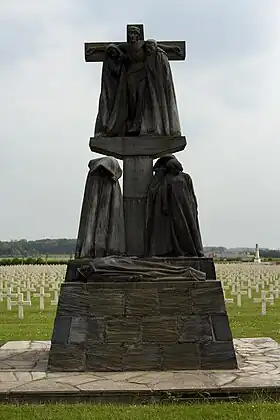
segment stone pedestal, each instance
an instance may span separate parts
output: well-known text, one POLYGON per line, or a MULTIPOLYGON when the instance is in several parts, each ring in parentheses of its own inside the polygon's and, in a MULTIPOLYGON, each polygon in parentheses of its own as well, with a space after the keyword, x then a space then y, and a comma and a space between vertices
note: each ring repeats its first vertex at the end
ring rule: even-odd
POLYGON ((186 141, 185 137, 164 137, 143 136, 139 137, 94 137, 90 139, 90 147, 91 151, 118 158, 123 160, 124 164, 123 196, 124 202, 125 233, 126 237, 126 254, 129 256, 142 256, 144 255, 146 203, 148 187, 152 177, 153 159, 157 158, 169 153, 174 153, 183 150, 186 145, 186 141))
MULTIPOLYGON (((54 327, 48 367, 49 371, 107 371, 166 370, 229 369, 237 369, 237 364, 220 281, 215 280, 195 281, 186 278, 182 281, 162 280, 163 281, 90 282, 86 283, 66 281, 62 286, 54 327)), ((71 277, 69 269, 67 276, 71 277)))

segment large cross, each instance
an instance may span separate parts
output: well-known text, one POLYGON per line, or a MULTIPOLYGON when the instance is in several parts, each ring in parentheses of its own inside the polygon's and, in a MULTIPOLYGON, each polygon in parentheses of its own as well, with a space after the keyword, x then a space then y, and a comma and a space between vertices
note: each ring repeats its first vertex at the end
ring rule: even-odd
MULTIPOLYGON (((169 153, 174 153, 183 150, 186 145, 186 139, 182 136, 175 137, 145 136, 137 136, 133 137, 92 137, 90 140, 90 147, 91 151, 124 160, 123 188, 125 225, 126 243, 126 255, 144 256, 144 250, 146 225, 145 221, 146 213, 147 191, 152 177, 153 159, 169 153)), ((185 41, 157 41, 157 45, 166 52, 169 60, 184 60, 186 55, 185 41)), ((100 62, 104 61, 106 48, 110 43, 85 43, 85 60, 88 62, 100 62)), ((127 34, 130 26, 135 26, 139 28, 140 32, 140 38, 144 40, 144 29, 142 24, 140 25, 127 25, 127 34)), ((117 43, 113 44, 124 44, 121 42, 117 43)))
MULTIPOLYGON (((112 43, 117 44, 121 44, 124 42, 102 42, 94 43, 85 43, 85 62, 103 62, 105 55, 105 50, 108 45, 112 43)), ((157 41, 159 46, 166 51, 169 60, 184 60, 186 57, 186 45, 185 41, 157 41), (176 46, 180 48, 182 54, 177 54, 173 51, 169 51, 168 47, 176 47, 176 46)), ((129 27, 134 26, 138 27, 140 30, 140 39, 144 40, 144 28, 143 24, 127 25, 127 43, 128 41, 128 35, 129 27)))

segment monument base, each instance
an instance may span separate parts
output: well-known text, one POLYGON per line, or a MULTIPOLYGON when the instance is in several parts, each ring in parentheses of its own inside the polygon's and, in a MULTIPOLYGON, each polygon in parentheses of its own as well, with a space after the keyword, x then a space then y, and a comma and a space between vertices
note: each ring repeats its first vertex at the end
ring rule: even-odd
POLYGON ((73 282, 68 279, 62 285, 54 327, 48 365, 48 371, 114 371, 157 370, 237 369, 237 363, 220 280, 196 281, 187 278, 178 282, 171 279, 155 281, 73 282))

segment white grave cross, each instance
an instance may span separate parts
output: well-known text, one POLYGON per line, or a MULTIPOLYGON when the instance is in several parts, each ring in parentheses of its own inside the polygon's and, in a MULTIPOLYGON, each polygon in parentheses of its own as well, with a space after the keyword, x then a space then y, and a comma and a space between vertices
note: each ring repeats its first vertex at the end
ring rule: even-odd
POLYGON ((18 293, 17 296, 18 297, 17 301, 12 301, 10 302, 11 306, 17 306, 18 308, 18 317, 19 319, 23 319, 24 315, 23 314, 23 306, 31 306, 31 301, 24 301, 23 298, 23 293, 18 293))
POLYGON ((51 291, 55 292, 54 293, 54 298, 51 302, 51 305, 56 305, 58 304, 58 300, 60 288, 58 281, 54 281, 53 285, 52 283, 51 291))
POLYGON ((247 287, 247 291, 248 299, 252 299, 252 294, 251 281, 252 280, 248 279, 247 287))
POLYGON ((33 297, 39 297, 40 299, 40 310, 44 310, 45 305, 44 302, 45 297, 50 297, 50 293, 45 293, 44 288, 44 286, 40 286, 40 291, 39 293, 35 293, 34 292, 33 297))
POLYGON ((26 284, 22 290, 24 292, 26 292, 26 297, 27 301, 30 301, 31 299, 31 292, 36 292, 36 288, 31 284, 30 280, 27 280, 26 284))
POLYGON ((253 299, 254 303, 260 303, 262 304, 261 315, 266 315, 266 306, 267 302, 271 303, 273 299, 273 297, 266 298, 266 291, 264 290, 262 290, 261 294, 261 298, 255 298, 253 299))
POLYGON ((242 306, 242 295, 247 295, 247 291, 243 290, 241 290, 240 283, 237 284, 237 288, 236 292, 231 292, 231 295, 237 296, 237 306, 240 307, 242 306))
POLYGON ((11 302, 11 298, 15 298, 18 297, 18 294, 14 293, 12 293, 12 287, 8 286, 10 287, 7 287, 6 292, 7 310, 11 310, 12 308, 11 302))

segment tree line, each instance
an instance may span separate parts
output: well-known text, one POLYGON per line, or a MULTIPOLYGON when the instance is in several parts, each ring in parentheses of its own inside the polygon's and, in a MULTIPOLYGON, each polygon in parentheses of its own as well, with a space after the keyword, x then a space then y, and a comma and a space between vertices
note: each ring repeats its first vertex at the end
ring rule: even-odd
MULTIPOLYGON (((76 239, 59 238, 57 239, 43 239, 31 241, 25 240, 25 239, 9 241, 0 241, 0 258, 26 258, 30 257, 37 258, 41 257, 62 256, 72 257, 75 253, 76 239)), ((260 258, 270 258, 275 259, 280 258, 280 250, 260 249, 260 258)), ((226 252, 226 247, 205 247, 205 252, 214 252, 219 253, 226 252)))
POLYGON ((15 241, 0 241, 0 257, 15 257, 24 258, 31 257, 50 256, 55 255, 53 256, 65 255, 70 256, 74 254, 76 245, 76 239, 71 239, 64 238, 60 239, 42 239, 38 240, 30 241, 23 239, 15 241))

